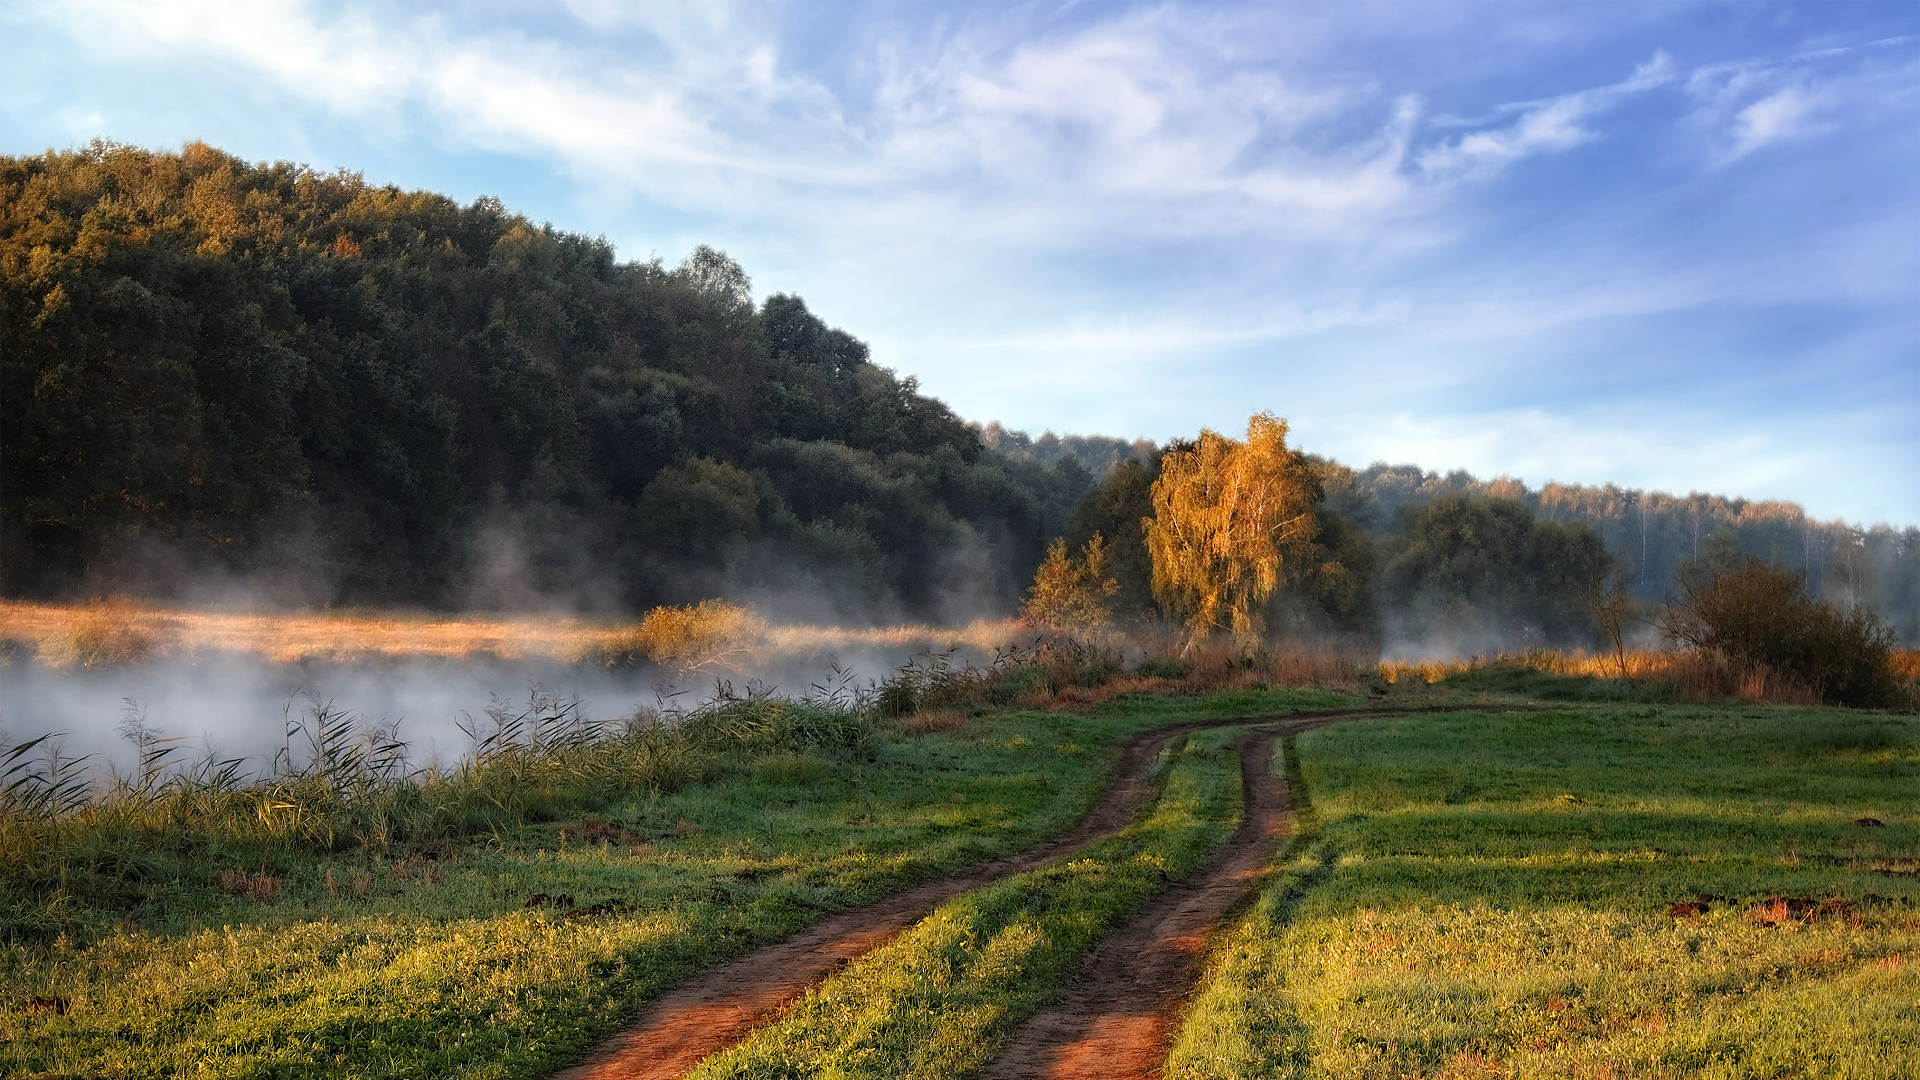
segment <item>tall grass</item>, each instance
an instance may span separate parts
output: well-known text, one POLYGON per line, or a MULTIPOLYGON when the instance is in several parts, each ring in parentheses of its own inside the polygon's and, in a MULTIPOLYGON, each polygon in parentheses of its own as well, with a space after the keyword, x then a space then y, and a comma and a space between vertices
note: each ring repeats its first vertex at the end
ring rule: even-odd
POLYGON ((628 666, 649 661, 675 673, 737 668, 765 648, 766 624, 749 608, 713 599, 696 605, 655 607, 637 625, 620 631, 599 645, 601 661, 609 666, 628 666))
POLYGON ((1010 706, 1045 710, 1082 709, 1127 696, 1197 695, 1232 690, 1302 687, 1353 691, 1363 687, 1375 668, 1365 648, 1349 643, 1285 644, 1248 649, 1223 640, 1190 644, 1176 638, 1114 638, 1043 634, 999 649, 991 661, 980 665, 957 659, 954 651, 923 653, 876 688, 876 704, 882 715, 925 723, 953 712, 1010 706))
MULTIPOLYGON (((1611 692, 1589 686, 1592 693, 1575 696, 1605 696, 1684 704, 1738 701, 1787 705, 1821 705, 1823 696, 1809 684, 1764 665, 1737 661, 1713 652, 1631 650, 1620 654, 1536 649, 1454 661, 1385 661, 1379 665, 1380 679, 1389 684, 1417 683, 1431 685, 1449 682, 1464 688, 1506 690, 1550 689, 1562 695, 1578 690, 1571 686, 1549 687, 1543 682, 1523 678, 1528 673, 1611 684, 1611 692)), ((1920 705, 1920 650, 1894 651, 1888 666, 1904 697, 1894 705, 1910 709, 1920 705)))
POLYGON ((121 730, 138 752, 134 775, 89 769, 87 760, 62 757, 57 738, 42 737, 0 749, 0 940, 34 939, 63 931, 70 905, 109 906, 128 886, 145 880, 213 872, 264 874, 293 852, 415 849, 592 811, 638 791, 665 791, 749 765, 758 756, 803 750, 856 762, 870 758, 878 734, 868 710, 851 698, 788 700, 761 691, 721 697, 687 713, 642 711, 614 722, 591 720, 572 702, 536 688, 523 709, 498 700, 467 730, 476 743, 472 754, 448 769, 410 765, 405 742, 394 727, 365 725, 352 715, 318 703, 287 723, 287 741, 268 767, 250 774, 240 759, 173 762, 178 743, 155 732, 131 710, 121 730))

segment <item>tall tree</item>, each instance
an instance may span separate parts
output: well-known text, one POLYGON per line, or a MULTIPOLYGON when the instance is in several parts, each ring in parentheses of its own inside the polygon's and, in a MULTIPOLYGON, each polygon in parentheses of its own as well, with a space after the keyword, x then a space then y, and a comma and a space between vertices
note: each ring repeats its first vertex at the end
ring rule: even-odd
POLYGON ((1184 622, 1195 638, 1225 629, 1242 643, 1257 639, 1264 629, 1263 605, 1287 576, 1298 576, 1314 559, 1320 489, 1316 470, 1305 456, 1286 447, 1287 422, 1267 412, 1250 417, 1244 443, 1205 429, 1194 444, 1168 449, 1152 489, 1153 516, 1142 523, 1152 561, 1154 595, 1170 615, 1184 622))

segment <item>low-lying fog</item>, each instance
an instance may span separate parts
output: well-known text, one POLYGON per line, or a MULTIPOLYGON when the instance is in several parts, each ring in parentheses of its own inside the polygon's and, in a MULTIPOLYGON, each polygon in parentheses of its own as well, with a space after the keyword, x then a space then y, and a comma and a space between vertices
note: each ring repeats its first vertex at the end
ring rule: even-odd
MULTIPOLYGON (((579 699, 579 712, 595 720, 619 720, 642 708, 690 709, 714 697, 718 678, 740 694, 757 683, 790 697, 816 696, 842 685, 853 690, 883 678, 919 650, 902 646, 896 650, 870 648, 842 658, 820 657, 728 672, 696 672, 668 681, 660 672, 574 663, 543 657, 521 659, 422 657, 276 663, 245 654, 211 651, 108 667, 48 666, 23 655, 0 671, 0 743, 14 744, 46 734, 57 734, 62 756, 96 755, 91 765, 111 765, 128 775, 136 762, 133 745, 119 733, 130 712, 163 736, 183 739, 171 760, 180 764, 212 754, 221 759, 242 758, 256 775, 289 743, 288 729, 322 706, 357 716, 363 731, 397 723, 411 763, 451 765, 472 751, 474 741, 461 729, 491 730, 487 709, 498 701, 519 714, 536 686, 561 701, 579 699)), ((290 742, 296 759, 309 744, 297 733, 290 742)))

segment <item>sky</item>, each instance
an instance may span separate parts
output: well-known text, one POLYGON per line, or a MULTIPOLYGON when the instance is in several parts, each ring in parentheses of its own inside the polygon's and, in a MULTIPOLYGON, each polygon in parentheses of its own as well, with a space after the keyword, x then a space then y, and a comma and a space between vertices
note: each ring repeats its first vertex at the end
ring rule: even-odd
POLYGON ((1236 434, 1255 410, 1289 418, 1294 445, 1358 466, 1377 460, 1524 478, 1794 500, 1822 519, 1920 524, 1920 3, 872 4, 393 3, 0 0, 0 154, 34 154, 104 139, 161 149, 200 139, 248 160, 290 160, 468 201, 489 194, 534 220, 613 241, 622 259, 678 261, 698 243, 726 250, 748 270, 757 296, 792 292, 966 418, 1024 429, 1169 439, 1209 428, 1236 434))

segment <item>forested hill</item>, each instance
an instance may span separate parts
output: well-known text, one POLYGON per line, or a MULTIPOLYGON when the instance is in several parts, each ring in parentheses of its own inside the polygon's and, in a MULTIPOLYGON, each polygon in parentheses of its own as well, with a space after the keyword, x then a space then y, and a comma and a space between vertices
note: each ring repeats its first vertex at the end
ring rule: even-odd
POLYGON ((839 599, 835 617, 953 617, 1011 605, 1090 476, 1079 466, 1049 468, 991 453, 943 404, 869 361, 866 346, 784 294, 753 307, 741 268, 704 247, 680 266, 618 261, 607 242, 537 226, 486 198, 469 205, 286 164, 250 165, 202 144, 165 154, 98 143, 86 150, 0 160, 0 574, 6 595, 58 595, 119 590, 159 596, 188 582, 240 582, 280 601, 509 606, 537 598, 622 608, 727 593, 839 599))

